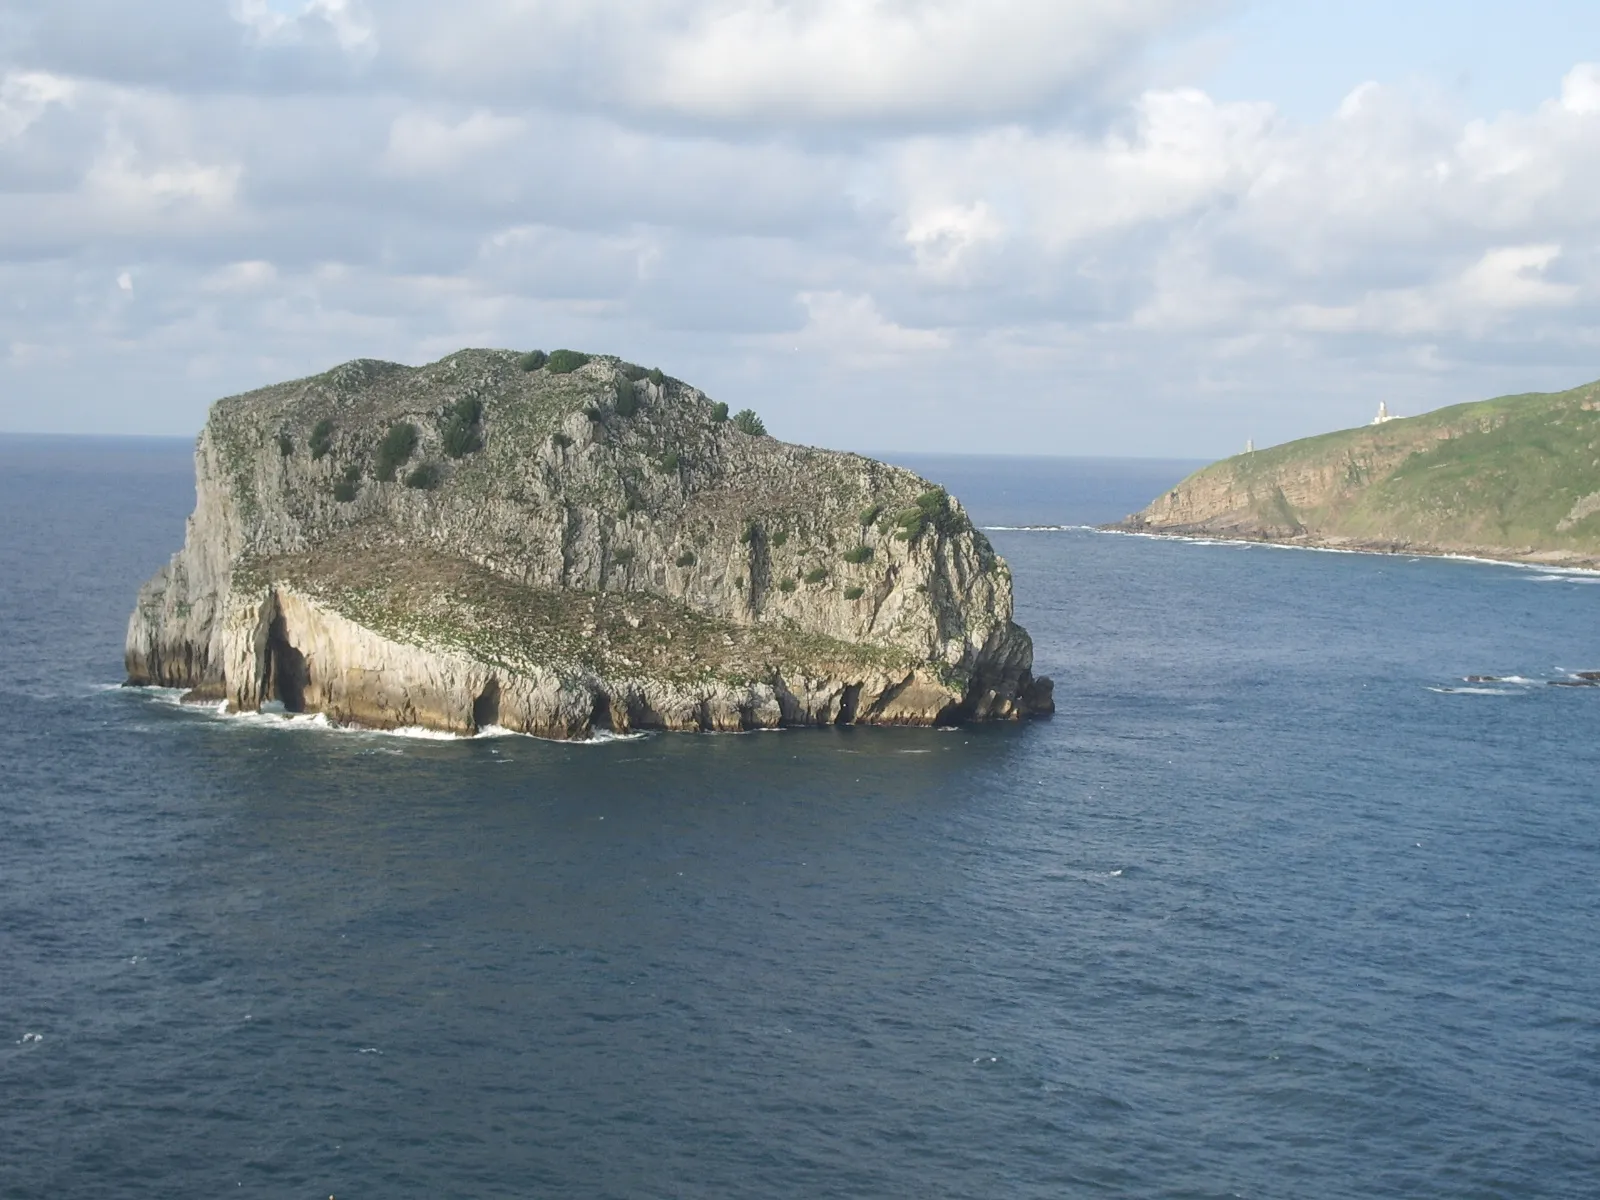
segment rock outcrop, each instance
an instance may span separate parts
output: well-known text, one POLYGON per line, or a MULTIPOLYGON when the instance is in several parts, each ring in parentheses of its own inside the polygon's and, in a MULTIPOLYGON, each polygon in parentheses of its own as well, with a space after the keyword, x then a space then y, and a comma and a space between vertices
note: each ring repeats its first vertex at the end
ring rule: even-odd
POLYGON ((734 420, 695 388, 611 358, 464 351, 422 368, 359 360, 319 376, 218 401, 196 446, 197 501, 183 548, 141 591, 127 631, 128 682, 181 688, 247 712, 270 702, 369 727, 423 726, 467 734, 490 725, 551 737, 584 738, 601 729, 730 730, 819 723, 925 724, 1023 717, 1053 711, 1050 681, 1032 677, 1032 640, 1012 619, 1011 574, 955 500, 910 472, 854 455, 783 444, 734 420))
POLYGON ((1216 537, 1413 554, 1454 554, 1577 567, 1600 567, 1600 383, 1561 393, 1521 395, 1460 405, 1417 416, 1313 437, 1227 459, 1196 472, 1114 528, 1128 531, 1216 537))

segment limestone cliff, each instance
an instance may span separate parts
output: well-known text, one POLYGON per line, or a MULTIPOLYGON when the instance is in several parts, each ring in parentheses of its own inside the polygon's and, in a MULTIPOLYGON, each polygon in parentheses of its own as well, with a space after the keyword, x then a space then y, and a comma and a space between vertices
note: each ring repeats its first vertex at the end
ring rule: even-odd
POLYGON ((694 387, 611 358, 466 350, 423 368, 359 360, 319 376, 218 401, 196 446, 197 501, 183 549, 141 590, 126 638, 129 683, 181 687, 250 711, 269 701, 371 727, 423 726, 466 733, 491 724, 545 736, 583 738, 598 729, 735 729, 821 723, 931 724, 966 719, 1013 718, 1052 711, 1050 681, 1031 677, 1032 641, 1013 621, 1010 571, 954 500, 910 472, 854 455, 789 445, 742 427, 694 387))
POLYGON ((1567 566, 1600 567, 1600 383, 1565 392, 1513 396, 1449 407, 1419 416, 1313 437, 1227 459, 1191 475, 1117 527, 1133 531, 1213 536, 1320 546, 1415 553, 1458 554, 1567 566))

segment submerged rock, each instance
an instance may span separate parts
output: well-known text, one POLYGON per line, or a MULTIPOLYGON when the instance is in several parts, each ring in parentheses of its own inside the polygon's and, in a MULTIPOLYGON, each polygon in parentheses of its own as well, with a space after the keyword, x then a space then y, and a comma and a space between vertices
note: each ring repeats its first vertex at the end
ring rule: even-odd
POLYGON ((546 736, 582 739, 598 729, 730 730, 821 723, 913 724, 1019 718, 1053 711, 1050 680, 1032 677, 1032 640, 1012 619, 1011 573, 954 499, 911 472, 858 456, 789 445, 741 427, 695 388, 607 357, 541 359, 496 351, 464 351, 422 368, 360 360, 321 375, 217 402, 196 447, 197 501, 183 548, 141 591, 127 631, 128 682, 177 687, 247 712, 271 700, 341 722, 384 728, 416 725, 466 734, 493 725, 546 736))

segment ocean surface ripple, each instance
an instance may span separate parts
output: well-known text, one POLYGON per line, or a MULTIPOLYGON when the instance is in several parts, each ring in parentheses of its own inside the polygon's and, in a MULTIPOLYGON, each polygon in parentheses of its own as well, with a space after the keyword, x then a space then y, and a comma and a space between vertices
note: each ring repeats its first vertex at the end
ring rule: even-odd
MULTIPOLYGON (((136 586, 177 545, 192 496, 185 443, 0 438, 0 1196, 1590 1197, 1600 1185, 1600 689, 1545 686, 1600 664, 1594 590, 1505 566, 1117 538, 1078 529, 994 533, 1061 710, 1046 723, 953 731, 830 730, 737 736, 659 736, 578 747, 519 737, 410 738, 232 718, 117 687, 122 627, 136 586)), ((981 524, 1074 526, 1113 518, 1147 500, 1147 465, 945 462, 949 480, 981 524)))

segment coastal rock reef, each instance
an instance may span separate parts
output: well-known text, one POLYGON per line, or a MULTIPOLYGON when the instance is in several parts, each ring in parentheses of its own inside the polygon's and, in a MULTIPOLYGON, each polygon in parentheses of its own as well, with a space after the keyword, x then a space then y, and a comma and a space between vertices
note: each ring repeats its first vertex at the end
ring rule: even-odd
POLYGON ((860 456, 780 443, 750 411, 733 415, 692 386, 606 355, 466 350, 419 368, 368 360, 216 402, 196 446, 196 501, 183 548, 140 591, 126 637, 128 683, 172 687, 241 712, 272 704, 370 728, 423 727, 469 735, 490 726, 561 739, 644 729, 729 730, 837 723, 923 725, 1032 716, 1053 712, 1051 681, 1032 676, 1032 639, 1013 621, 1011 572, 954 498, 911 472, 860 456))
POLYGON ((1453 406, 1409 418, 1384 419, 1371 425, 1303 439, 1229 458, 1196 472, 1116 527, 1125 531, 1230 538, 1323 547, 1424 554, 1456 554, 1567 567, 1600 568, 1600 382, 1559 393, 1524 394, 1453 406))

